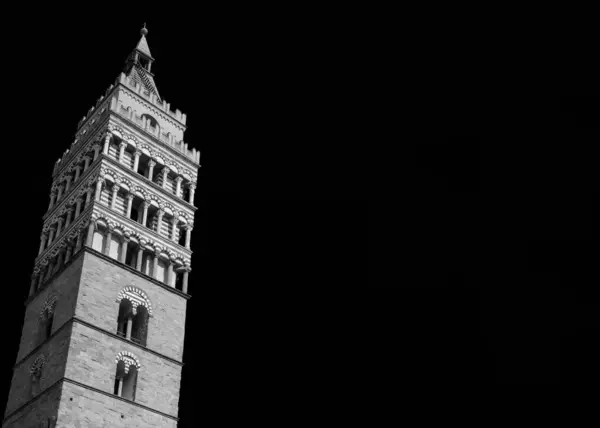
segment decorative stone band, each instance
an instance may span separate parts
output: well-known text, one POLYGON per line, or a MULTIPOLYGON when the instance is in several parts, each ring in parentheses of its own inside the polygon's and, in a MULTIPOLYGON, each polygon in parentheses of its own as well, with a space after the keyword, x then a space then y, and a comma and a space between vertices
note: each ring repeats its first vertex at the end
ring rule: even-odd
MULTIPOLYGON (((157 252, 166 254, 174 264, 186 265, 190 265, 191 261, 189 257, 175 251, 161 244, 160 241, 156 241, 128 226, 127 224, 115 221, 107 217, 93 213, 91 219, 91 221, 95 222, 96 228, 101 225, 107 228, 110 232, 119 234, 128 239, 135 239, 142 248, 153 250, 157 252)), ((167 241, 169 239, 163 238, 167 241)))
POLYGON ((57 301, 57 296, 53 294, 48 297, 43 305, 41 310, 40 313, 39 318, 43 320, 53 314, 57 301))
POLYGON ((122 188, 126 188, 130 193, 137 194, 150 204, 153 200, 158 207, 166 211, 170 215, 177 215, 185 222, 189 224, 193 224, 193 216, 181 210, 179 210, 169 202, 164 201, 162 197, 157 194, 152 192, 141 186, 131 182, 132 181, 120 174, 117 170, 104 166, 100 170, 98 177, 102 177, 106 180, 110 180, 116 185, 118 185, 122 188))
POLYGON ((135 287, 127 286, 121 290, 117 297, 117 302, 121 302, 122 299, 128 299, 132 304, 134 315, 138 305, 143 305, 148 311, 149 316, 153 316, 152 306, 150 300, 145 292, 135 287))
POLYGON ((169 166, 170 170, 177 174, 179 174, 188 180, 192 181, 196 181, 196 175, 190 170, 184 167, 183 165, 164 153, 155 149, 148 144, 142 142, 133 134, 128 133, 120 127, 112 124, 108 124, 108 128, 109 132, 127 142, 153 159, 157 160, 160 163, 169 166))
POLYGON ((119 361, 123 361, 125 366, 125 374, 127 374, 131 365, 135 365, 138 371, 139 372, 141 368, 139 361, 135 355, 127 351, 123 351, 118 353, 115 362, 118 363, 119 361))
POLYGON ((30 368, 29 372, 31 376, 36 377, 40 377, 42 369, 45 364, 46 360, 44 354, 41 354, 41 355, 37 357, 30 367, 30 368))

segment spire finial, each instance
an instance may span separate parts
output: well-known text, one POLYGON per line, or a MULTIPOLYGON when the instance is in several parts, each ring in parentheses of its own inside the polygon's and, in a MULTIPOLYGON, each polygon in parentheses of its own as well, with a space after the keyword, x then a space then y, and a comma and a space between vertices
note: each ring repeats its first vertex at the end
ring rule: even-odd
POLYGON ((148 30, 146 28, 146 24, 144 21, 144 25, 140 32, 142 36, 146 36, 148 34, 148 30))

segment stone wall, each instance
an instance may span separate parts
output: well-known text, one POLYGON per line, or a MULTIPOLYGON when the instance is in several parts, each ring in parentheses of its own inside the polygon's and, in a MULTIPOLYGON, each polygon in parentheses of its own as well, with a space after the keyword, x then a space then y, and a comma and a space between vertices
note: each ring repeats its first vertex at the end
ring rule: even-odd
POLYGON ((153 314, 149 319, 147 342, 146 347, 178 361, 182 360, 185 329, 186 299, 164 289, 148 280, 94 254, 86 253, 81 278, 81 287, 75 312, 76 316, 98 327, 116 334, 117 328, 117 320, 119 309, 118 294, 126 286, 136 287, 145 292, 152 304, 153 314))
POLYGON ((117 338, 109 336, 101 332, 79 323, 74 322, 65 377, 113 395, 117 364, 115 360, 118 353, 124 351, 130 352, 136 356, 141 366, 138 374, 136 396, 136 402, 175 417, 178 413, 179 393, 182 367, 117 338))
POLYGON ((83 252, 80 252, 73 258, 60 274, 37 295, 31 300, 26 308, 22 333, 21 340, 16 363, 20 360, 40 344, 40 331, 43 327, 40 321, 39 315, 46 300, 51 294, 55 294, 57 298, 52 330, 53 332, 58 329, 73 316, 78 290, 83 258, 83 252))
POLYGON ((71 332, 71 326, 67 325, 35 352, 31 354, 14 368, 12 381, 6 408, 5 416, 10 414, 16 409, 29 401, 60 380, 64 375, 71 332), (45 359, 45 363, 41 371, 38 390, 36 391, 33 385, 32 378, 29 371, 32 364, 39 355, 43 355, 45 359))
POLYGON ((61 392, 62 382, 59 382, 43 393, 36 399, 6 420, 2 427, 5 428, 38 428, 42 426, 47 427, 48 418, 57 416, 61 392))
POLYGON ((87 389, 66 381, 63 385, 63 393, 59 411, 58 420, 56 428, 70 427, 83 428, 153 428, 157 427, 166 428, 177 428, 177 422, 172 419, 131 404, 125 401, 87 389))

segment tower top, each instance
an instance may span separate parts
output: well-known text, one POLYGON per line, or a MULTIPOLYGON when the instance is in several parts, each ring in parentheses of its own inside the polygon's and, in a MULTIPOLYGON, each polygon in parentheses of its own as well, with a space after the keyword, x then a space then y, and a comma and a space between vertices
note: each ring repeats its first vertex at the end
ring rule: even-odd
POLYGON ((146 55, 151 60, 153 59, 151 55, 147 41, 145 36, 149 33, 146 27, 146 23, 144 23, 144 27, 140 30, 141 37, 135 49, 144 55, 146 55))
POLYGON ((143 85, 144 89, 157 95, 159 102, 161 99, 154 81, 153 74, 150 70, 154 59, 151 54, 146 37, 148 32, 145 22, 143 27, 140 31, 141 37, 136 46, 127 59, 124 70, 123 71, 128 78, 132 78, 137 83, 143 85))

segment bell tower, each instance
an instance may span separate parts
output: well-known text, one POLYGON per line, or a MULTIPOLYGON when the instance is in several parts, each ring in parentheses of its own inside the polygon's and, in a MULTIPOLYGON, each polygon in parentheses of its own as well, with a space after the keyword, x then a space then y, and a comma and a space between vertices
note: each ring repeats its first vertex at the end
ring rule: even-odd
POLYGON ((39 251, 34 263, 20 344, 2 427, 177 427, 188 288, 192 252, 190 246, 195 211, 194 196, 201 153, 184 143, 187 116, 160 97, 151 68, 153 60, 146 37, 148 32, 144 25, 139 42, 127 59, 122 72, 79 122, 74 141, 54 166, 48 211, 44 215, 39 251))

